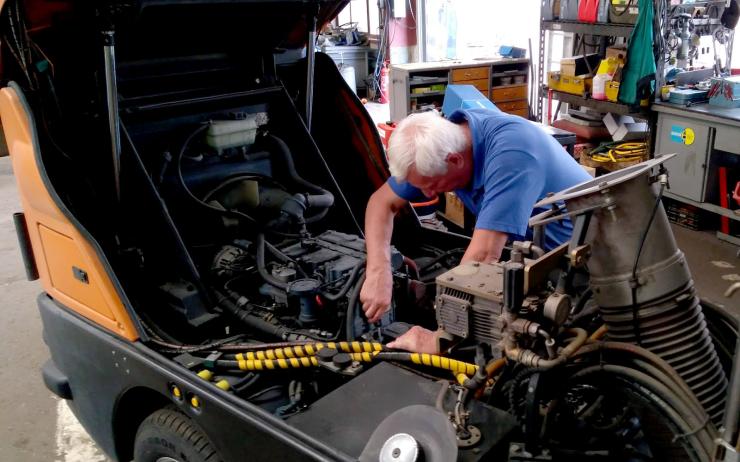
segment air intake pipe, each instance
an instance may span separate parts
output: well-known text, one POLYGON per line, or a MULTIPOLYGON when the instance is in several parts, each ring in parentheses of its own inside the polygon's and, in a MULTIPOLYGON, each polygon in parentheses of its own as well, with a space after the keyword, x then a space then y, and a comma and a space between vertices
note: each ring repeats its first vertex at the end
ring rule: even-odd
MULTIPOLYGON (((565 190, 538 203, 536 208, 564 202, 569 215, 574 218, 580 215, 592 214, 584 237, 574 235, 572 245, 589 244, 591 253, 588 263, 593 294, 608 330, 609 340, 637 344, 655 353, 669 363, 692 389, 715 424, 720 424, 723 414, 727 383, 709 334, 684 255, 677 247, 664 209, 660 201, 666 181, 665 175, 653 177, 651 171, 673 155, 662 157, 603 176, 565 190)), ((529 223, 534 226, 556 220, 564 216, 544 218, 541 214, 529 223)))

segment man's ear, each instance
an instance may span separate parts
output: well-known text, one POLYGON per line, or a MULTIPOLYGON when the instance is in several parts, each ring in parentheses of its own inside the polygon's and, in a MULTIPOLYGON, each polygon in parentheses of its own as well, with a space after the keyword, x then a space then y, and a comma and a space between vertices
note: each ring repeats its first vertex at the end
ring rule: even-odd
POLYGON ((448 154, 447 159, 446 159, 449 164, 453 166, 457 169, 459 169, 464 166, 465 162, 465 160, 464 156, 460 153, 452 153, 448 154))

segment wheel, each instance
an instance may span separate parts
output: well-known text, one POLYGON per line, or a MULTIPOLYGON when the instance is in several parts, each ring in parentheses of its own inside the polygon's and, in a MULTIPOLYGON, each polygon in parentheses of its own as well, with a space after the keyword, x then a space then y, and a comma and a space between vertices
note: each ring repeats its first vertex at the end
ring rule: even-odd
POLYGON ((192 420, 175 408, 167 407, 156 411, 149 415, 140 425, 135 438, 134 449, 134 461, 139 462, 221 462, 221 459, 207 437, 192 420))

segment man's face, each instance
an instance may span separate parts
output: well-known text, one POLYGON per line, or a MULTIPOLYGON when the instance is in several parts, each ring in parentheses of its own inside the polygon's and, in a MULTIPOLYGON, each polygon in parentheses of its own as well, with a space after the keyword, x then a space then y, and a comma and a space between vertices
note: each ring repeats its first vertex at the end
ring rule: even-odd
MULTIPOLYGON (((470 179, 470 172, 463 163, 455 162, 460 159, 452 159, 448 158, 448 169, 445 174, 437 176, 425 176, 418 173, 413 165, 409 169, 406 180, 413 186, 421 190, 424 195, 429 198, 436 197, 438 194, 455 190, 466 186, 470 179)), ((459 156, 459 154, 452 154, 451 157, 455 156, 459 156)))

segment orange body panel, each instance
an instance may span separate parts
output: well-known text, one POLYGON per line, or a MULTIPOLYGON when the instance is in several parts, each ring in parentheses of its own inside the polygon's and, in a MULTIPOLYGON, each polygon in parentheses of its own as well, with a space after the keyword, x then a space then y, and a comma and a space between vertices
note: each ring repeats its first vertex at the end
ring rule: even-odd
POLYGON ((31 242, 36 265, 43 288, 52 298, 93 322, 126 339, 136 340, 138 335, 129 314, 126 310, 106 268, 95 249, 88 240, 64 214, 57 205, 43 180, 41 171, 36 159, 33 128, 30 115, 15 90, 11 88, 3 88, 0 92, 0 116, 8 147, 31 242), (73 267, 83 270, 87 277, 87 283, 75 277, 73 267))

